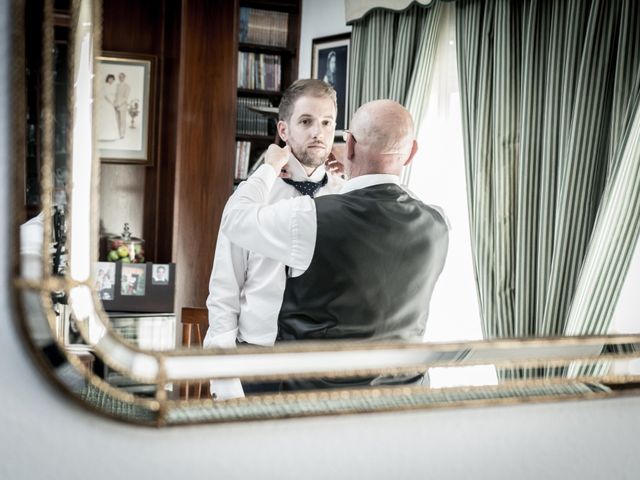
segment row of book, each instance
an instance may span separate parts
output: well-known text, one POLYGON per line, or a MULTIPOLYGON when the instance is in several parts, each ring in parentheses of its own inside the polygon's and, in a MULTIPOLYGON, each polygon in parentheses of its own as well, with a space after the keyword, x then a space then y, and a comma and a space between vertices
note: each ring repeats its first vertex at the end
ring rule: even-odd
MULTIPOLYGON (((245 180, 255 172, 264 162, 266 154, 266 150, 263 151, 251 165, 251 143, 247 141, 236 141, 236 156, 234 176, 234 180, 245 180)), ((255 158, 255 153, 252 158, 255 158)))
POLYGON ((237 117, 236 132, 240 135, 257 135, 266 136, 275 135, 275 129, 273 124, 273 120, 249 108, 254 107, 265 109, 271 108, 271 104, 267 98, 237 97, 237 117))
POLYGON ((246 179, 248 172, 249 162, 251 147, 251 142, 247 141, 236 141, 236 148, 235 165, 234 178, 239 180, 246 179))
POLYGON ((263 10, 245 7, 240 7, 240 17, 239 40, 242 43, 248 43, 279 47, 286 47, 287 43, 288 29, 288 14, 284 12, 263 10))
POLYGON ((279 55, 260 54, 249 52, 239 52, 238 57, 238 88, 257 89, 275 91, 279 91, 281 83, 281 59, 279 55))

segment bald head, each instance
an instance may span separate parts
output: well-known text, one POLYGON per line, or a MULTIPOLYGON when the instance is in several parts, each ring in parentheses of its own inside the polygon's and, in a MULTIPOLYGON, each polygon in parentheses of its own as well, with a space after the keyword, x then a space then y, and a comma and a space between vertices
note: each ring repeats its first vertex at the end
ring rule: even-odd
POLYGON ((417 145, 414 139, 414 127, 411 115, 401 104, 391 100, 377 100, 362 105, 355 113, 351 123, 352 138, 347 139, 347 157, 351 164, 344 167, 352 177, 372 173, 386 173, 399 175, 403 166, 409 163, 417 150, 417 145))

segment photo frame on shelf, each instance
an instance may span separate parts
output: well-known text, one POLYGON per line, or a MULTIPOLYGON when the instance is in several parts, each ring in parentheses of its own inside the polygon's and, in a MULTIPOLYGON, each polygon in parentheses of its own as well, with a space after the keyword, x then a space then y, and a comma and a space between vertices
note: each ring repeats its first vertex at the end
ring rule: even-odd
POLYGON ((345 122, 346 114, 348 106, 349 72, 351 33, 347 33, 337 35, 315 38, 312 42, 312 56, 311 77, 323 80, 332 85, 336 91, 338 108, 336 123, 336 130, 342 130, 346 127, 345 122))
POLYGON ((102 162, 153 165, 156 104, 155 86, 156 82, 156 57, 151 55, 115 52, 106 52, 97 58, 96 67, 97 78, 95 100, 96 110, 95 117, 95 135, 102 162))
MULTIPOLYGON (((176 263, 163 264, 143 263, 125 263, 119 261, 112 262, 115 281, 113 286, 107 285, 112 289, 113 297, 106 296, 101 297, 102 305, 105 311, 110 312, 168 313, 174 311, 175 288, 176 278, 176 263)), ((95 268, 98 273, 101 269, 104 276, 107 271, 105 264, 110 262, 98 262, 95 268)))

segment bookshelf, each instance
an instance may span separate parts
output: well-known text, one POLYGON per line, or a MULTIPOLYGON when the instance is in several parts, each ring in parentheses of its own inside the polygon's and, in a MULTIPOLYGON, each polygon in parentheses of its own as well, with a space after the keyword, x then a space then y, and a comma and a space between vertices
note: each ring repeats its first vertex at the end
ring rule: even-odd
POLYGON ((279 0, 245 1, 241 0, 239 4, 238 24, 237 93, 236 144, 236 160, 234 172, 234 185, 245 179, 269 144, 278 140, 276 126, 278 106, 284 89, 297 78, 300 22, 300 0, 279 0))

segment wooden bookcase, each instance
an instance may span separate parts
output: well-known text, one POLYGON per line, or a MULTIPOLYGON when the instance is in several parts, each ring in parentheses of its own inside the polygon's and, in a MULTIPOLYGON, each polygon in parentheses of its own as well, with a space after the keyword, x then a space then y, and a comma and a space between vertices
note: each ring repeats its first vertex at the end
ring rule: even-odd
MULTIPOLYGON (((276 0, 250 1, 240 0, 239 5, 238 24, 238 72, 236 142, 243 142, 250 147, 250 152, 246 161, 246 171, 251 169, 260 155, 270 144, 278 140, 276 128, 276 118, 254 112, 247 106, 278 108, 283 91, 298 77, 298 57, 300 30, 300 15, 301 11, 300 0, 276 0), (258 74, 253 78, 268 78, 265 82, 272 88, 261 88, 255 85, 249 86, 246 80, 243 85, 242 79, 248 80, 252 71, 248 66, 247 56, 256 60, 255 68, 260 56, 264 58, 277 58, 279 62, 279 86, 275 89, 265 68, 262 75, 258 74), (280 36, 280 43, 274 34, 270 36, 268 31, 270 26, 275 30, 282 32, 282 23, 286 14, 286 35, 280 36)), ((245 177, 235 168, 234 173, 234 184, 238 183, 245 177)), ((236 162, 242 162, 238 147, 236 162)))

